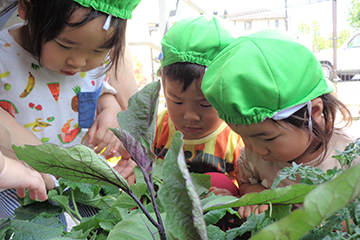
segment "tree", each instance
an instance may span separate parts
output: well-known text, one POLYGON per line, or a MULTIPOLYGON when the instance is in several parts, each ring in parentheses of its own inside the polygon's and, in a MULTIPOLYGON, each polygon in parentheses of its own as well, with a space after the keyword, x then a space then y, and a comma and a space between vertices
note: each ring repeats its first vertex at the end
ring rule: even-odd
MULTIPOLYGON (((348 29, 344 30, 341 30, 339 34, 338 33, 337 42, 337 48, 340 48, 343 43, 350 37, 350 30, 348 29)), ((330 43, 330 47, 328 48, 332 48, 333 46, 333 42, 331 41, 330 43)), ((333 37, 333 35, 331 35, 330 39, 334 38, 333 37)))
POLYGON ((349 10, 348 21, 350 24, 350 26, 356 30, 359 30, 360 28, 360 0, 352 0, 351 5, 353 6, 348 9, 349 10))
POLYGON ((299 33, 300 32, 303 34, 308 34, 310 33, 310 29, 308 25, 303 22, 298 26, 299 33))

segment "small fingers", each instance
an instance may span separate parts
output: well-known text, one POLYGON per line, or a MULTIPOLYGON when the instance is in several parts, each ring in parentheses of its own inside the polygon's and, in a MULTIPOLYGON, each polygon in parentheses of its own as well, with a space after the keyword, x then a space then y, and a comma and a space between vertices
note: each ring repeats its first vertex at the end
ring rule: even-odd
POLYGON ((16 189, 17 194, 20 198, 24 198, 25 196, 25 189, 16 189))

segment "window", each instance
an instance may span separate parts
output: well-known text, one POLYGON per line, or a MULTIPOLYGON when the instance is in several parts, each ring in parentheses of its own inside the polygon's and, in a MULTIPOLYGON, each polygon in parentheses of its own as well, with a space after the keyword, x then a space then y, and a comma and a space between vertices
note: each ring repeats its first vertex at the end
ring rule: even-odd
POLYGON ((277 30, 279 27, 279 20, 275 20, 275 26, 277 30))
POLYGON ((245 30, 250 30, 251 28, 251 21, 246 21, 245 20, 244 25, 245 30))
POLYGON ((349 41, 348 48, 360 47, 360 36, 358 35, 356 35, 351 41, 350 43, 349 41))

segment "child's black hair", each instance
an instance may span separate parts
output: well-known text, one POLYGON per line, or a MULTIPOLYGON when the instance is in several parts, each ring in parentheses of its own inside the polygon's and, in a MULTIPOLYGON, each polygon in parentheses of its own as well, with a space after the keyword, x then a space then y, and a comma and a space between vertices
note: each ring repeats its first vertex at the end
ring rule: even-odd
POLYGON ((161 76, 163 80, 163 85, 164 83, 164 77, 168 80, 178 82, 182 84, 182 92, 185 92, 189 86, 194 82, 192 81, 201 81, 205 73, 205 71, 206 67, 204 66, 188 62, 178 62, 166 66, 161 69, 161 76))
MULTIPOLYGON (((64 30, 66 26, 73 27, 80 27, 94 19, 102 15, 107 16, 107 15, 91 8, 89 12, 80 23, 69 23, 69 19, 75 11, 83 6, 71 0, 20 0, 16 2, 26 5, 27 10, 25 18, 28 23, 28 31, 21 33, 23 38, 27 39, 25 48, 40 62, 40 58, 43 44, 56 38, 64 30)), ((110 68, 112 64, 118 65, 118 61, 122 59, 125 45, 125 33, 127 20, 113 17, 111 23, 111 27, 114 27, 114 31, 111 38, 107 42, 104 47, 111 48, 112 63, 107 67, 110 68)), ((6 2, 6 0, 0 0, 0 4, 6 2)))

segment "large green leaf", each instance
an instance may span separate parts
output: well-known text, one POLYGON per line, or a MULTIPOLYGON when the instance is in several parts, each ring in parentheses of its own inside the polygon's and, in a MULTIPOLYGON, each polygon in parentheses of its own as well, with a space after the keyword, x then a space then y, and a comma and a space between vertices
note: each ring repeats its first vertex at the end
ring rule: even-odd
POLYGON ((147 148, 147 144, 151 146, 155 137, 156 121, 160 87, 161 85, 159 81, 155 81, 149 84, 148 84, 140 91, 134 94, 129 100, 129 105, 127 111, 123 111, 118 113, 118 120, 120 128, 130 133, 131 136, 134 137, 136 141, 141 142, 147 148))
POLYGON ((314 227, 320 225, 323 220, 331 216, 344 207, 360 193, 360 164, 358 164, 350 168, 330 181, 320 185, 306 196, 304 202, 303 209, 296 210, 286 217, 268 226, 262 230, 251 239, 255 240, 269 239, 267 240, 277 239, 292 240, 299 239, 314 227))
POLYGON ((48 201, 44 201, 46 202, 37 202, 30 204, 26 206, 21 206, 16 209, 15 208, 15 213, 16 219, 21 220, 31 220, 35 218, 35 217, 45 213, 49 215, 50 216, 55 216, 53 217, 60 215, 63 211, 62 207, 53 205, 48 201))
POLYGON ((208 199, 203 200, 203 210, 206 211, 223 208, 236 207, 252 205, 258 205, 271 203, 274 204, 292 204, 299 203, 303 202, 306 195, 317 186, 312 185, 300 184, 295 185, 291 185, 283 188, 278 188, 271 190, 265 190, 259 193, 250 193, 245 195, 240 198, 229 196, 219 196, 208 199))
POLYGON ((18 158, 26 162, 35 169, 40 172, 48 173, 74 181, 85 183, 96 184, 107 186, 114 186, 128 190, 131 189, 126 181, 118 172, 108 165, 107 161, 102 157, 98 155, 91 149, 83 145, 78 145, 68 148, 61 147, 53 144, 44 144, 37 146, 23 145, 19 147, 13 145, 13 148, 18 158))
MULTIPOLYGON (((108 239, 115 240, 143 240, 156 239, 160 239, 159 235, 158 230, 147 218, 144 214, 137 214, 131 216, 125 220, 118 223, 108 235, 108 239)), ((154 219, 155 215, 151 214, 154 219)))
POLYGON ((191 180, 191 177, 186 165, 183 150, 182 134, 180 132, 176 132, 169 150, 166 155, 163 167, 163 171, 164 185, 159 192, 160 199, 166 210, 166 216, 165 223, 167 229, 174 238, 183 240, 190 239, 207 239, 206 226, 202 211, 201 203, 191 180))
POLYGON ((49 219, 40 217, 37 217, 31 222, 20 220, 11 220, 14 230, 14 234, 12 238, 14 240, 38 240, 47 239, 55 237, 61 237, 64 227, 58 218, 56 223, 55 223, 49 219))

